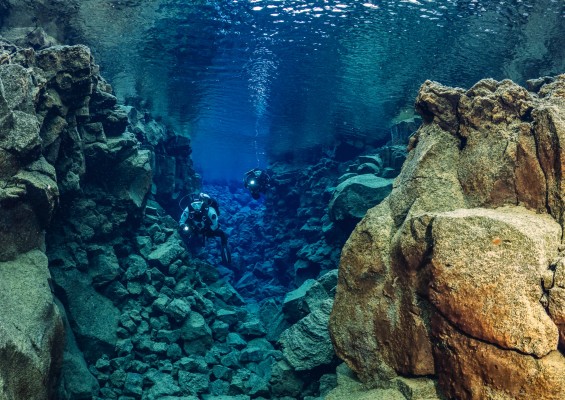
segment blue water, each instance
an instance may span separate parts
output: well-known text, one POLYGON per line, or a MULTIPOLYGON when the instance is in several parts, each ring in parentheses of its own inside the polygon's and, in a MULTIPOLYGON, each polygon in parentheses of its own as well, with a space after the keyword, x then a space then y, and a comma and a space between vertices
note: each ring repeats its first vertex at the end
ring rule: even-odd
POLYGON ((565 3, 560 0, 516 0, 508 1, 460 0, 352 0, 346 1, 250 0, 187 1, 161 0, 157 10, 142 9, 143 23, 135 29, 146 29, 147 42, 133 43, 130 64, 143 63, 143 71, 124 70, 121 60, 109 62, 112 57, 101 57, 119 95, 121 86, 131 88, 131 75, 142 75, 137 94, 151 97, 155 111, 173 124, 179 131, 193 138, 195 164, 205 181, 238 180, 245 171, 258 165, 264 166, 276 159, 305 160, 339 141, 380 144, 389 140, 391 123, 410 117, 418 88, 427 79, 437 80, 447 85, 469 87, 481 78, 511 79, 523 84, 526 79, 565 71, 565 3))

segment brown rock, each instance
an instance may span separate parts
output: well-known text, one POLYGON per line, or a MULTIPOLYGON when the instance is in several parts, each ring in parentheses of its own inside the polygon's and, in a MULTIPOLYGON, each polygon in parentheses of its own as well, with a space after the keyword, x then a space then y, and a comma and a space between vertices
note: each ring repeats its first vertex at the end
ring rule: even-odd
POLYGON ((435 82, 427 80, 422 86, 416 100, 415 109, 423 118, 425 122, 430 123, 432 122, 438 125, 443 129, 455 135, 459 128, 459 123, 456 111, 460 98, 463 93, 463 89, 447 87, 435 82))
POLYGON ((545 101, 534 109, 532 113, 534 120, 534 133, 537 143, 537 150, 541 166, 547 181, 547 205, 551 214, 555 218, 563 225, 563 214, 565 191, 563 184, 563 172, 565 168, 565 95, 565 75, 561 75, 557 81, 550 85, 545 85, 542 90, 545 101))
POLYGON ((425 121, 418 131, 407 158, 388 198, 371 210, 357 226, 343 250, 335 301, 330 320, 330 330, 336 351, 369 387, 389 388, 396 375, 435 374, 448 397, 455 399, 565 398, 563 357, 557 349, 565 344, 565 271, 558 255, 562 236, 564 200, 563 173, 565 169, 565 75, 545 82, 536 95, 509 81, 483 80, 467 91, 449 88, 428 80, 421 88, 415 105, 425 121))
POLYGON ((551 277, 553 280, 547 283, 548 289, 548 310, 552 319, 559 329, 560 345, 561 348, 565 348, 565 258, 559 258, 555 265, 555 272, 551 277))
POLYGON ((372 386, 380 380, 391 380, 395 375, 395 371, 413 375, 428 375, 433 373, 434 369, 431 351, 431 345, 423 318, 428 310, 422 310, 408 283, 408 278, 393 272, 389 252, 392 222, 387 200, 371 210, 358 226, 344 247, 340 267, 340 275, 337 294, 330 320, 331 333, 338 356, 347 361, 349 366, 359 375, 361 380, 372 386))
POLYGON ((466 201, 457 174, 457 166, 460 162, 459 155, 459 140, 452 135, 440 129, 434 125, 425 125, 419 130, 420 142, 416 148, 410 152, 400 174, 395 180, 389 203, 395 225, 400 227, 408 216, 417 215, 427 211, 442 211, 465 207, 466 201))
POLYGON ((561 235, 561 227, 547 215, 538 215, 521 208, 509 207, 495 210, 479 209, 463 209, 437 215, 432 222, 431 234, 432 238, 431 275, 429 298, 441 314, 462 333, 505 349, 509 349, 541 357, 557 349, 558 335, 557 328, 539 301, 542 296, 541 278, 543 273, 556 253, 561 235))
POLYGON ((513 351, 508 351, 473 338, 463 335, 440 316, 436 314, 432 320, 432 328, 435 341, 434 351, 440 384, 448 398, 462 400, 480 400, 489 399, 512 400, 562 400, 565 392, 565 359, 559 351, 553 351, 541 358, 513 351))
POLYGON ((525 202, 527 207, 542 210, 545 204, 545 179, 537 159, 535 144, 531 132, 532 128, 530 123, 526 121, 533 104, 529 92, 510 81, 497 82, 492 80, 485 80, 478 83, 461 97, 458 113, 461 115, 460 135, 465 138, 465 145, 461 153, 458 175, 471 207, 495 207, 507 204, 516 204, 520 201, 525 202))

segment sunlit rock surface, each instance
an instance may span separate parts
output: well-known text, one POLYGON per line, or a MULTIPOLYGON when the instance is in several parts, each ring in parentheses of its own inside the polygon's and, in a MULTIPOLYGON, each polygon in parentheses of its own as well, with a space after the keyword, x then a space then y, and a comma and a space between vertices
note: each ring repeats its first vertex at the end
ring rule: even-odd
POLYGON ((561 399, 565 394, 565 359, 560 351, 563 334, 562 230, 563 226, 562 155, 560 144, 565 134, 565 75, 539 83, 536 92, 531 92, 509 81, 482 80, 469 90, 449 88, 430 81, 424 83, 415 102, 425 122, 412 140, 407 160, 388 198, 369 211, 350 237, 342 253, 336 297, 330 320, 330 328, 336 351, 369 387, 388 388, 398 376, 432 376, 437 378, 443 395, 455 399, 505 398, 510 399, 561 399))

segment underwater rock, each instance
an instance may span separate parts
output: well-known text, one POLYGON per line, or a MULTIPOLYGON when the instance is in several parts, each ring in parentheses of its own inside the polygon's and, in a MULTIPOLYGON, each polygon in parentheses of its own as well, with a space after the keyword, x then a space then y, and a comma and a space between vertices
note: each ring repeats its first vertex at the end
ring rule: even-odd
POLYGON ((442 400, 445 398, 437 391, 437 385, 432 380, 419 378, 419 379, 395 378, 388 388, 369 389, 357 379, 354 372, 344 363, 337 367, 337 387, 332 390, 326 395, 325 399, 330 400, 368 399, 385 400, 391 400, 395 399, 402 400, 409 399, 442 400))
POLYGON ((140 150, 134 153, 130 156, 114 167, 114 179, 108 179, 105 183, 111 185, 114 195, 127 204, 135 211, 142 210, 145 205, 146 200, 152 184, 152 172, 150 164, 151 154, 147 151, 140 150))
POLYGON ((333 221, 358 220, 362 218, 368 209, 381 202, 390 192, 392 188, 392 180, 379 177, 372 174, 364 174, 352 177, 339 184, 329 205, 329 213, 330 217, 333 221))
POLYGON ((287 320, 291 323, 297 322, 316 308, 318 304, 328 298, 327 292, 325 290, 324 286, 319 283, 315 280, 309 279, 297 289, 288 293, 287 294, 283 302, 283 311, 287 320))
POLYGON ((93 64, 90 49, 82 45, 77 45, 73 46, 53 46, 37 52, 35 57, 36 59, 37 67, 41 69, 41 75, 47 85, 55 90, 65 106, 71 109, 80 109, 84 106, 88 96, 92 93, 93 87, 93 69, 96 69, 93 64))
POLYGON ((150 265, 155 265, 161 268, 165 268, 172 264, 173 261, 185 254, 185 250, 177 238, 170 236, 168 240, 163 244, 160 245, 147 256, 150 265))
POLYGON ((322 285, 331 298, 335 297, 335 292, 338 280, 338 268, 331 270, 324 274, 318 278, 318 282, 322 285))
POLYGON ((92 280, 86 275, 76 270, 63 271, 59 270, 53 270, 53 278, 56 283, 59 296, 64 299, 63 304, 65 305, 71 326, 74 332, 78 343, 85 356, 86 360, 90 362, 99 358, 104 354, 114 354, 115 346, 118 338, 116 333, 120 314, 118 309, 114 305, 111 300, 95 290, 92 284, 92 280))
MULTIPOLYGON (((172 140, 177 134, 162 127, 166 137, 145 138, 143 124, 157 125, 147 116, 131 127, 109 86, 99 75, 88 48, 81 46, 53 46, 36 53, 31 49, 24 52, 0 42, 14 56, 10 59, 27 63, 23 68, 16 63, 1 65, 0 79, 11 79, 0 89, 0 118, 3 128, 0 139, 11 152, 0 150, 0 164, 2 225, 1 258, 19 260, 22 251, 32 248, 47 249, 55 291, 67 312, 71 333, 57 397, 66 398, 116 399, 121 398, 192 398, 190 392, 200 397, 226 394, 231 388, 245 396, 268 395, 271 364, 282 356, 265 339, 265 329, 259 317, 242 307, 246 302, 230 284, 221 280, 217 267, 190 257, 176 230, 178 224, 153 201, 144 216, 147 199, 152 183, 152 166, 159 168, 175 159, 176 177, 192 176, 180 185, 175 184, 167 189, 167 196, 194 182, 189 141, 172 140), (220 379, 209 382, 209 372, 214 366, 220 379), (150 140, 155 147, 140 151, 140 142, 146 145, 150 140), (161 160, 155 164, 154 148, 159 148, 161 160), (12 84, 16 78, 26 85, 12 84), (243 368, 239 376, 231 370, 243 368), (194 357, 201 354, 201 363, 194 357), (43 243, 46 230, 48 242, 43 243)), ((63 346, 48 332, 42 336, 46 342, 38 343, 45 365, 39 365, 27 390, 43 389, 36 399, 50 397, 63 357, 63 346)), ((27 369, 27 359, 12 359, 12 370, 27 369)), ((6 384, 6 394, 28 377, 22 375, 6 384)), ((45 284, 31 285, 51 299, 46 273, 45 284)), ((47 326, 61 322, 56 310, 43 323, 47 326)), ((6 340, 19 341, 24 332, 7 332, 6 340)), ((266 277, 270 278, 270 265, 260 265, 266 277)), ((282 321, 272 335, 278 335, 285 325, 282 321)), ((279 289, 264 287, 265 292, 279 289)))
POLYGON ((245 321, 239 324, 238 328, 238 332, 245 337, 252 338, 264 336, 266 332, 265 328, 260 320, 256 315, 250 314, 245 321))
POLYGON ((89 253, 89 274, 92 278, 92 283, 94 287, 99 287, 107 285, 114 280, 121 274, 121 270, 117 256, 111 247, 108 246, 89 253))
POLYGON ((59 309, 63 315, 63 319, 65 326, 65 346, 61 371, 61 375, 59 379, 57 398, 63 400, 84 399, 91 398, 92 394, 98 392, 99 388, 99 383, 89 371, 83 355, 78 346, 72 330, 68 324, 68 320, 62 305, 58 303, 59 309))
POLYGON ((337 353, 369 388, 388 388, 401 377, 435 376, 444 395, 462 400, 492 397, 555 399, 563 397, 563 380, 557 376, 565 372, 562 355, 558 350, 562 320, 560 285, 554 285, 560 272, 560 246, 563 227, 563 198, 559 162, 560 148, 553 146, 565 132, 565 76, 561 75, 532 94, 510 81, 483 80, 468 90, 448 88, 429 81, 421 87, 416 106, 425 122, 412 139, 408 157, 390 195, 380 204, 369 211, 353 232, 342 252, 336 296, 330 320, 331 336, 337 353))
POLYGON ((123 266, 126 268, 125 277, 128 281, 145 278, 147 273, 148 267, 147 263, 144 258, 136 254, 132 254, 125 258, 123 266))
POLYGON ((176 321, 181 323, 185 319, 191 310, 189 304, 185 301, 181 299, 173 299, 167 306, 163 313, 168 315, 176 321))
POLYGON ((263 338, 257 338, 249 341, 244 349, 243 348, 240 354, 240 362, 244 363, 248 363, 253 362, 258 363, 265 360, 267 358, 274 352, 274 347, 270 342, 263 338))
POLYGON ((17 64, 2 64, 0 68, 0 134, 0 187, 0 230, 2 237, 0 244, 0 260, 9 260, 35 248, 44 248, 44 230, 48 225, 58 198, 58 192, 55 180, 55 172, 52 166, 48 166, 41 154, 40 126, 32 103, 35 89, 30 72, 17 64))
POLYGON ((204 354, 212 344, 212 333, 203 316, 197 312, 191 311, 181 329, 181 337, 183 340, 183 345, 184 351, 188 354, 204 354))
POLYGON ((450 350, 435 348, 440 351, 436 355, 438 365, 440 386, 449 398, 474 398, 478 399, 492 397, 519 399, 561 399, 565 390, 565 382, 562 374, 565 367, 565 357, 556 349, 541 358, 533 357, 529 354, 525 354, 515 351, 508 351, 490 343, 475 339, 469 335, 462 334, 447 321, 442 319, 441 315, 435 314, 432 320, 432 327, 436 336, 442 338, 442 343, 450 350), (473 393, 464 397, 460 393, 473 393))
POLYGON ((272 370, 271 380, 272 394, 279 397, 288 396, 292 398, 297 398, 300 393, 301 393, 304 382, 299 378, 294 370, 284 359, 276 363, 272 370))
POLYGON ((378 175, 381 171, 378 165, 374 163, 363 163, 357 167, 356 172, 358 175, 371 174, 378 175))
POLYGON ((160 399, 166 396, 176 396, 181 395, 182 392, 180 387, 176 384, 173 377, 169 374, 156 371, 145 376, 153 384, 147 391, 144 387, 144 394, 143 398, 150 400, 155 400, 160 399))
POLYGON ((18 27, 3 31, 2 36, 7 40, 22 48, 31 47, 35 50, 39 50, 59 44, 56 39, 46 33, 42 27, 18 27))
POLYGON ((565 344, 565 259, 561 254, 553 264, 555 270, 553 275, 551 272, 546 273, 543 278, 543 287, 548 293, 548 299, 544 298, 541 299, 543 305, 547 305, 549 314, 559 329, 559 344, 562 348, 565 344))
POLYGON ((207 374, 187 372, 185 371, 179 371, 179 377, 178 379, 180 388, 186 393, 194 395, 197 395, 201 393, 206 392, 210 384, 209 378, 207 374))
POLYGON ((547 215, 541 215, 516 207, 504 207, 493 210, 479 208, 458 210, 436 214, 430 224, 431 265, 430 270, 431 276, 428 297, 440 314, 446 316, 451 324, 469 336, 506 350, 511 350, 541 358, 556 349, 559 337, 557 328, 540 301, 544 291, 540 283, 552 259, 556 256, 562 233, 561 226, 547 215))
POLYGON ((128 106, 123 108, 128 114, 130 126, 129 128, 144 145, 152 149, 153 157, 152 161, 154 193, 157 200, 168 210, 172 213, 178 211, 178 202, 180 194, 192 193, 200 187, 200 178, 193 169, 191 156, 192 150, 190 138, 181 135, 163 124, 152 119, 147 111, 128 106))
MULTIPOLYGON (((3 86, 2 95, 8 108, 13 111, 19 111, 24 113, 33 115, 35 113, 34 104, 34 89, 33 78, 29 71, 21 65, 15 64, 3 64, 0 69, 0 78, 3 86)), ((23 139, 22 138, 10 138, 20 141, 23 139)), ((19 147, 23 149, 28 146, 24 146, 19 147)), ((8 111, 4 108, 4 112, 8 111)))
POLYGON ((0 301, 3 307, 0 317, 0 379, 3 383, 0 389, 0 398, 11 399, 28 399, 47 400, 54 397, 56 380, 63 361, 64 329, 60 313, 54 302, 48 283, 50 277, 47 265, 47 257, 40 250, 33 250, 18 256, 14 261, 0 262, 0 301))
POLYGON ((55 169, 47 163, 41 153, 42 143, 40 136, 42 117, 37 114, 35 100, 43 79, 43 71, 29 68, 34 59, 32 51, 20 52, 21 58, 16 55, 18 48, 2 41, 0 47, 3 54, 13 55, 14 63, 5 63, 0 66, 0 184, 0 265, 4 271, 2 282, 3 303, 7 308, 4 317, 3 347, 7 352, 0 362, 10 364, 3 369, 3 397, 45 399, 53 396, 55 382, 63 356, 63 327, 60 315, 54 304, 48 281, 50 277, 45 256, 40 250, 45 250, 45 230, 49 225, 59 198, 55 169), (18 65, 16 60, 20 60, 27 65, 18 65))
POLYGON ((320 303, 305 317, 282 333, 279 341, 282 346, 283 355, 290 365, 298 371, 309 370, 322 365, 330 364, 334 357, 334 353, 327 327, 330 313, 333 303, 333 299, 326 299, 320 303))
MULTIPOLYGON (((190 258, 176 231, 176 223, 154 204, 143 214, 151 185, 157 198, 176 212, 179 191, 196 187, 198 179, 190 165, 190 140, 155 122, 145 113, 118 104, 110 85, 100 76, 89 49, 83 46, 50 46, 38 52, 9 47, 14 63, 2 67, 5 99, 0 96, 0 112, 3 122, 28 133, 15 142, 13 136, 5 143, 20 152, 19 156, 0 150, 1 179, 10 181, 0 193, 2 212, 15 205, 19 206, 8 211, 14 231, 40 233, 29 237, 13 234, 5 257, 16 257, 26 246, 43 248, 43 230, 47 230, 47 245, 56 293, 68 311, 70 326, 89 366, 87 370, 78 352, 67 359, 61 396, 87 397, 89 389, 93 399, 138 398, 143 394, 148 398, 189 398, 192 377, 199 386, 198 397, 217 395, 270 396, 270 369, 283 355, 271 347, 288 326, 280 303, 286 290, 277 281, 300 283, 336 266, 339 249, 325 242, 324 223, 328 221, 325 205, 330 200, 340 164, 325 158, 280 187, 284 204, 256 219, 266 208, 254 203, 240 191, 233 194, 243 206, 240 213, 232 205, 222 209, 236 220, 246 218, 249 228, 238 231, 238 254, 251 268, 233 273, 246 283, 247 294, 260 298, 276 297, 276 304, 250 310, 243 307, 246 302, 232 286, 218 277, 227 270, 190 258), (200 353, 209 365, 185 372, 196 374, 180 379, 181 359, 200 353), (281 222, 272 233, 263 228, 290 211, 298 218, 281 222), (267 237, 278 249, 259 248, 249 251, 248 246, 267 237), (220 379, 209 382, 206 373, 215 366, 220 379), (300 238, 291 238, 294 227, 300 227, 300 238), (292 269, 298 259, 309 268, 292 269), (159 382, 163 375, 173 375, 173 379, 159 382), (34 225, 19 228, 18 221, 34 225), (159 186, 151 179, 153 171, 159 186), (16 79, 27 84, 15 85, 16 79), (75 364, 74 375, 68 370, 75 364)), ((315 379, 307 369, 297 386, 302 388, 308 380, 315 379)), ((315 395, 318 389, 314 383, 308 383, 307 393, 315 395)), ((216 248, 209 253, 217 260, 216 248)))
POLYGON ((286 319, 282 310, 282 305, 277 303, 276 299, 267 299, 266 301, 262 302, 259 315, 261 321, 266 328, 266 339, 270 341, 276 342, 280 336, 281 333, 289 327, 289 323, 286 319))
MULTIPOLYGON (((391 179, 396 177, 400 172, 405 160, 407 156, 406 146, 398 144, 396 145, 391 145, 382 147, 376 150, 378 155, 382 160, 383 166, 380 176, 386 179, 391 179)), ((412 132, 416 132, 415 128, 412 132)))

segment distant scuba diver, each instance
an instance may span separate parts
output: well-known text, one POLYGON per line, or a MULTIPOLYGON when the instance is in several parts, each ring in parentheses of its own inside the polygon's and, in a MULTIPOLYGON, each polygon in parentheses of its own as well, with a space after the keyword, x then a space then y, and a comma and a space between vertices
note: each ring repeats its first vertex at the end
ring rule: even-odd
POLYGON ((245 187, 250 191, 251 195, 255 200, 259 199, 261 193, 265 193, 270 184, 270 177, 265 171, 258 168, 255 168, 245 173, 243 181, 245 187))
POLYGON ((225 232, 219 226, 218 216, 220 215, 218 202, 205 193, 201 193, 193 199, 193 200, 184 210, 179 221, 179 225, 181 230, 181 234, 189 238, 194 234, 198 235, 202 234, 204 243, 207 237, 219 237, 221 240, 221 252, 222 262, 227 265, 231 265, 231 253, 228 246, 228 238, 225 232))

